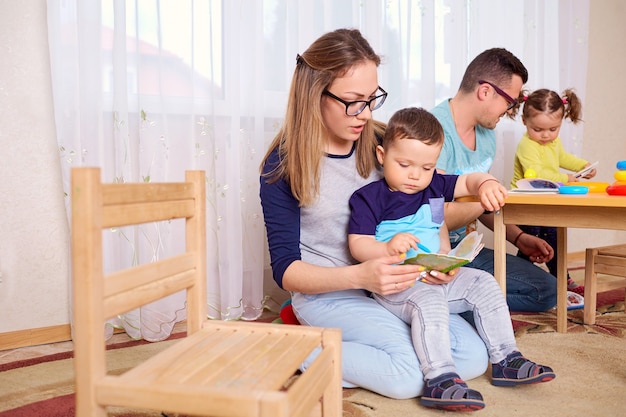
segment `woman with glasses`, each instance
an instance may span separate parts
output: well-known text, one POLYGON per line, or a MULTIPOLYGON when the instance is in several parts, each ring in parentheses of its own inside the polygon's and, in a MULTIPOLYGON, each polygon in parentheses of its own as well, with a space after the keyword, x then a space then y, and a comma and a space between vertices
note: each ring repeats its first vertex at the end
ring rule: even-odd
MULTIPOLYGON (((445 141, 436 167, 439 173, 462 174, 473 172, 489 172, 496 154, 496 144, 494 128, 503 116, 514 118, 518 108, 518 100, 523 84, 527 82, 528 74, 523 64, 508 50, 501 48, 492 48, 481 53, 468 65, 456 95, 435 107, 432 111, 444 128, 445 141)), ((549 310, 556 305, 556 280, 551 274, 522 258, 506 254, 506 279, 507 303, 511 311, 524 311, 537 312, 549 310)), ((493 213, 484 213, 478 203, 451 203, 446 208, 445 217, 450 233, 452 247, 461 240, 469 230, 474 229, 477 219, 493 231, 493 213)), ((508 224, 506 232, 507 239, 534 262, 541 263, 549 261, 554 255, 554 250, 545 240, 525 233, 517 226, 508 224)), ((466 266, 494 273, 494 251, 485 247, 472 262, 466 266)))
MULTIPOLYGON (((342 366, 344 387, 361 387, 392 398, 412 398, 421 395, 424 386, 423 377, 412 343, 409 326, 380 305, 370 296, 371 292, 390 294, 401 291, 413 285, 420 272, 417 265, 394 265, 401 261, 401 256, 389 256, 357 263, 348 251, 347 230, 350 214, 348 199, 356 189, 382 177, 376 163, 375 150, 385 126, 372 120, 372 112, 384 103, 387 93, 379 86, 377 72, 380 58, 357 30, 340 29, 321 36, 297 58, 284 123, 263 159, 260 191, 274 279, 280 287, 290 292, 294 312, 300 324, 340 328, 343 336, 342 366)), ((488 364, 485 345, 471 326, 458 315, 450 315, 450 336, 453 358, 462 378, 471 379, 484 373, 488 364)), ((440 273, 442 283, 453 278, 440 273)))

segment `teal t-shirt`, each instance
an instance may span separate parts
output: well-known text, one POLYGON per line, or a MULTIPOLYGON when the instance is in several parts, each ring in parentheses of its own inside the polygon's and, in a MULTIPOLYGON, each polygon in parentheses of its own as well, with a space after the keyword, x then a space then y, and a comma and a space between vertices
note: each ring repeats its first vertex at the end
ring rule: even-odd
MULTIPOLYGON (((475 126, 476 140, 476 149, 472 150, 467 148, 458 135, 452 116, 449 104, 449 100, 445 100, 430 111, 439 121, 443 127, 445 138, 443 147, 437 162, 437 168, 444 171, 448 174, 460 175, 475 172, 489 172, 494 160, 496 152, 496 147, 495 132, 491 129, 487 129, 481 126, 475 126)), ((450 231, 451 244, 457 243, 465 236, 466 232, 465 227, 454 231, 450 231)))

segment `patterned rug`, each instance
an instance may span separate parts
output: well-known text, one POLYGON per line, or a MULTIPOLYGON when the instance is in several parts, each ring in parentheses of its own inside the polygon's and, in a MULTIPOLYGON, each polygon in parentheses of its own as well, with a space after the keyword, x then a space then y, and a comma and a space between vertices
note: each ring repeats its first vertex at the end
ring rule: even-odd
MULTIPOLYGON (((509 388, 495 387, 490 384, 489 372, 469 382, 470 387, 479 390, 485 398, 486 408, 477 414, 481 417, 511 416, 536 417, 560 415, 567 416, 606 416, 623 414, 623 399, 615 393, 626 387, 626 363, 623 359, 626 318, 624 311, 624 289, 599 294, 597 323, 592 326, 582 325, 582 310, 568 311, 568 330, 566 334, 556 333, 556 314, 552 312, 530 314, 514 313, 512 317, 519 348, 531 359, 552 366, 558 377, 550 383, 509 388)), ((74 417, 74 406, 73 353, 68 351, 0 365, 0 417, 74 417)), ((427 409, 421 406, 417 399, 393 400, 362 389, 344 389, 343 417, 387 417, 416 415, 425 416, 440 416, 453 413, 427 409)), ((133 341, 111 344, 108 351, 110 371, 122 372, 144 358, 152 355, 175 341, 152 343, 133 341)), ((154 413, 116 408, 109 410, 109 417, 161 417, 161 413, 154 413)), ((183 333, 176 333, 173 338, 181 337, 183 333)), ((168 417, 181 417, 174 413, 168 417)))
MULTIPOLYGON (((622 288, 598 294, 596 322, 594 325, 585 325, 583 322, 583 309, 572 310, 568 311, 567 330, 568 333, 595 333, 624 338, 626 337, 626 323, 625 306, 624 304, 625 292, 622 288)), ((517 337, 527 333, 545 333, 556 332, 556 324, 557 320, 555 310, 539 313, 520 313, 512 312, 511 316, 514 329, 517 337)))

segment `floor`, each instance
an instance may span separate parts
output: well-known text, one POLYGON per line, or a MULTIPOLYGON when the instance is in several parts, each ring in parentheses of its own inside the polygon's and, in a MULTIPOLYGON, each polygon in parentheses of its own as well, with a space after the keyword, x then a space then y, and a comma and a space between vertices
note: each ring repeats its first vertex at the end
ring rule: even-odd
MULTIPOLYGON (((73 341, 67 341, 65 342, 61 342, 43 345, 32 346, 15 349, 12 349, 0 351, 0 364, 10 363, 16 361, 29 359, 73 350, 73 341)), ((107 344, 113 344, 127 342, 133 340, 125 333, 116 333, 107 342, 107 344)), ((174 333, 186 330, 185 329, 185 323, 177 323, 174 327, 174 333)))
MULTIPOLYGON (((73 349, 73 343, 70 341, 56 343, 12 349, 0 351, 0 365, 6 363, 59 353, 69 351, 73 349)), ((118 334, 114 334, 110 340, 106 343, 120 343, 132 340, 124 333, 120 333, 118 334)), ((574 260, 569 262, 569 269, 580 269, 584 268, 584 259, 582 260, 574 260)), ((174 328, 174 332, 184 330, 185 323, 178 323, 174 328)))
MULTIPOLYGON (((60 342, 49 344, 33 346, 4 350, 0 351, 0 365, 7 363, 65 352, 73 350, 73 341, 60 342)), ((121 332, 113 335, 107 342, 107 344, 114 344, 128 342, 133 340, 125 333, 121 332)), ((265 310, 259 319, 261 321, 267 322, 272 320, 277 316, 277 312, 270 310, 265 310)), ((173 333, 182 332, 186 330, 186 326, 185 322, 180 322, 174 325, 173 333)))

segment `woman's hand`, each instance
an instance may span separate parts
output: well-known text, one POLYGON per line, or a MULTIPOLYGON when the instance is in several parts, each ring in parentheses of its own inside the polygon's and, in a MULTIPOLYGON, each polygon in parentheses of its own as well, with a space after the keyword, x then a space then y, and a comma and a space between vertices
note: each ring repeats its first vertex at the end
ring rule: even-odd
POLYGON ((459 268, 455 268, 457 269, 452 270, 447 273, 442 272, 433 270, 429 271, 425 271, 425 270, 420 273, 420 281, 425 283, 438 285, 442 284, 446 284, 452 281, 459 270, 459 268))
POLYGON ((458 271, 458 269, 451 271, 447 274, 439 271, 426 271, 424 267, 419 265, 404 265, 398 264, 403 261, 403 256, 391 256, 367 261, 357 265, 363 271, 359 275, 362 281, 357 287, 382 295, 386 295, 398 293, 412 287, 418 279, 425 283, 434 284, 443 284, 451 282, 458 271))
POLYGON ((517 241, 517 246, 522 253, 529 257, 532 262, 539 263, 549 262, 554 256, 554 250, 546 241, 538 237, 526 233, 522 233, 517 241))
POLYGON ((419 278, 422 267, 418 265, 403 265, 399 264, 403 261, 403 256, 397 255, 369 260, 355 266, 361 270, 358 275, 360 282, 355 285, 356 288, 361 288, 382 295, 387 295, 397 293, 412 287, 419 278))

